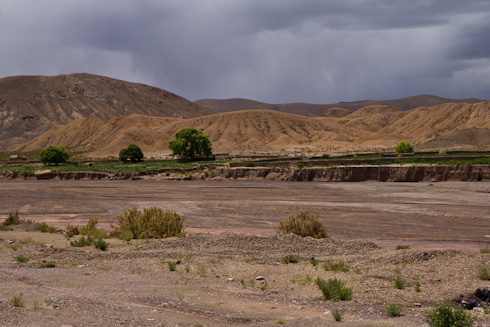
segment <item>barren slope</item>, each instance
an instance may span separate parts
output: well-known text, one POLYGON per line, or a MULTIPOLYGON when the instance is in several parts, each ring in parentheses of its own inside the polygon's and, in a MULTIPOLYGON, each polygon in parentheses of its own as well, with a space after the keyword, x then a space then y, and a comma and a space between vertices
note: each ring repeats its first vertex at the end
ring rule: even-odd
POLYGON ((331 117, 314 118, 265 110, 255 110, 218 114, 190 119, 163 118, 134 115, 113 119, 107 122, 85 119, 72 122, 66 126, 53 129, 28 143, 17 149, 22 151, 40 149, 50 144, 59 144, 80 150, 90 150, 94 156, 117 155, 120 149, 131 143, 139 144, 147 156, 169 154, 168 141, 172 139, 177 131, 185 127, 195 127, 209 136, 213 144, 213 150, 245 154, 270 152, 275 153, 289 153, 299 150, 308 150, 314 152, 328 151, 328 147, 349 147, 354 148, 391 147, 402 140, 423 144, 441 135, 451 133, 453 141, 451 147, 462 145, 466 147, 490 147, 490 141, 479 136, 478 142, 468 142, 469 138, 457 131, 469 129, 477 130, 478 135, 487 135, 490 125, 490 101, 477 104, 448 104, 402 112, 395 107, 383 106, 368 106, 341 118, 331 117))
POLYGON ((169 117, 177 117, 188 118, 212 114, 211 110, 195 104, 179 96, 161 89, 141 84, 136 84, 101 76, 86 74, 72 74, 49 77, 43 76, 17 76, 0 79, 0 144, 5 149, 11 148, 37 136, 59 124, 66 124, 73 120, 86 117, 107 120, 117 117, 134 114, 169 117))
POLYGON ((322 116, 328 109, 335 108, 342 108, 350 111, 354 111, 367 106, 378 105, 394 106, 403 111, 409 110, 424 106, 431 106, 449 103, 475 103, 483 101, 481 100, 472 98, 466 99, 450 99, 429 95, 419 95, 405 98, 389 100, 364 100, 352 102, 342 102, 331 104, 288 103, 286 104, 269 104, 251 100, 235 98, 236 99, 225 99, 221 100, 215 99, 201 99, 194 102, 217 112, 227 112, 243 110, 258 109, 274 110, 283 112, 315 117, 322 116))

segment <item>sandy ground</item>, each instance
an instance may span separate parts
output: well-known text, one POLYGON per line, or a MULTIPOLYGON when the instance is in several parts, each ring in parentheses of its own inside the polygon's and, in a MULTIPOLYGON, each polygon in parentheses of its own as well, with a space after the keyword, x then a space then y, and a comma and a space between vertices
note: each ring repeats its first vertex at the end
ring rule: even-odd
POLYGON ((413 248, 428 249, 458 248, 476 251, 490 242, 490 183, 481 182, 477 183, 452 182, 438 183, 369 183, 269 182, 206 181, 32 181, 0 180, 0 216, 5 216, 11 211, 18 210, 21 218, 47 222, 62 229, 67 224, 84 224, 91 217, 98 217, 99 225, 110 230, 109 224, 116 222, 115 216, 134 206, 141 208, 155 206, 178 212, 186 219, 189 233, 204 232, 219 233, 225 231, 257 235, 267 235, 275 232, 279 221, 301 209, 311 210, 318 214, 331 236, 350 239, 371 240, 383 247, 393 247, 401 242, 408 244, 413 248))
MULTIPOLYGON (((125 242, 110 238, 108 251, 102 252, 92 247, 74 249, 62 235, 28 231, 28 226, 16 226, 13 231, 0 231, 0 326, 278 326, 328 326, 337 324, 330 313, 334 309, 344 310, 343 326, 424 326, 425 312, 440 302, 448 302, 479 287, 490 287, 490 282, 478 279, 478 266, 490 264, 490 254, 481 254, 477 250, 488 245, 490 232, 489 201, 490 183, 324 183, 308 182, 262 183, 258 182, 58 181, 0 181, 0 217, 13 210, 19 210, 20 217, 63 227, 67 224, 85 224, 89 217, 99 217, 103 227, 115 222, 115 216, 131 206, 143 207, 156 206, 176 211, 186 218, 190 234, 187 238, 125 242), (299 209, 310 209, 318 213, 332 237, 322 240, 275 234, 278 222, 299 209), (324 301, 313 281, 316 277, 340 279, 353 290, 353 301, 324 301), (351 267, 347 273, 326 271, 320 267, 326 260, 343 261, 351 267), (388 318, 385 312, 387 304, 400 304, 403 308, 402 317, 388 318), (283 265, 279 260, 289 254, 298 255, 299 263, 283 265), (22 292, 24 307, 13 307, 12 298, 22 292), (404 289, 394 289, 395 277, 406 281, 404 289), (180 261, 175 272, 168 269, 167 261, 180 261), (411 244, 408 250, 394 250, 395 244, 411 244), (55 262, 55 268, 38 268, 44 262, 55 262), (421 283, 421 292, 414 291, 414 279, 421 283), (309 263, 312 256, 321 262, 315 267, 309 263), (16 261, 19 254, 29 259, 26 263, 16 261)), ((475 326, 490 326, 490 315, 474 312, 478 319, 475 326)))

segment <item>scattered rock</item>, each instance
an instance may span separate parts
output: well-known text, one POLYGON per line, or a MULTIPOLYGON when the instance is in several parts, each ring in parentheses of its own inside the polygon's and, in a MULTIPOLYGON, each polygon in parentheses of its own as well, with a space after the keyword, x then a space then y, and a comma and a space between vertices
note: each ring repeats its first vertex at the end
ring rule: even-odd
POLYGON ((487 302, 489 302, 490 298, 490 291, 489 289, 485 287, 486 288, 478 288, 474 293, 475 297, 476 297, 481 300, 487 302))

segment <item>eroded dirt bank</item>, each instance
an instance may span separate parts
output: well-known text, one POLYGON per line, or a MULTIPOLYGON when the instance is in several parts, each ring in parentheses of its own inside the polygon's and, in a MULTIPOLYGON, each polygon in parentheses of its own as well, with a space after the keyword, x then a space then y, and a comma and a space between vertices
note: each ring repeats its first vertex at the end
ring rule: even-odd
POLYGON ((155 171, 131 172, 127 173, 121 172, 115 173, 108 171, 86 172, 48 172, 36 174, 28 173, 0 173, 0 179, 47 180, 51 179, 68 180, 80 180, 85 179, 98 180, 102 179, 119 180, 150 179, 165 180, 222 180, 226 179, 239 180, 301 181, 348 182, 375 181, 386 182, 414 182, 429 181, 433 182, 448 181, 490 181, 490 165, 400 165, 378 166, 362 166, 309 167, 300 169, 289 167, 242 167, 207 169, 197 169, 177 171, 167 169, 155 171))

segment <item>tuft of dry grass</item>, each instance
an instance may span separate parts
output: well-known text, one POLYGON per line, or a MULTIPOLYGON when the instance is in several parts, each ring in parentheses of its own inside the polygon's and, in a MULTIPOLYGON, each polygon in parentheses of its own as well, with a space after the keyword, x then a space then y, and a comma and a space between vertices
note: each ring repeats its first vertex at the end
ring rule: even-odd
POLYGON ((328 237, 326 229, 323 225, 319 220, 317 215, 311 212, 306 210, 302 210, 296 214, 290 215, 287 219, 280 222, 279 227, 279 232, 286 234, 292 233, 304 237, 309 236, 317 239, 324 238, 328 237))

